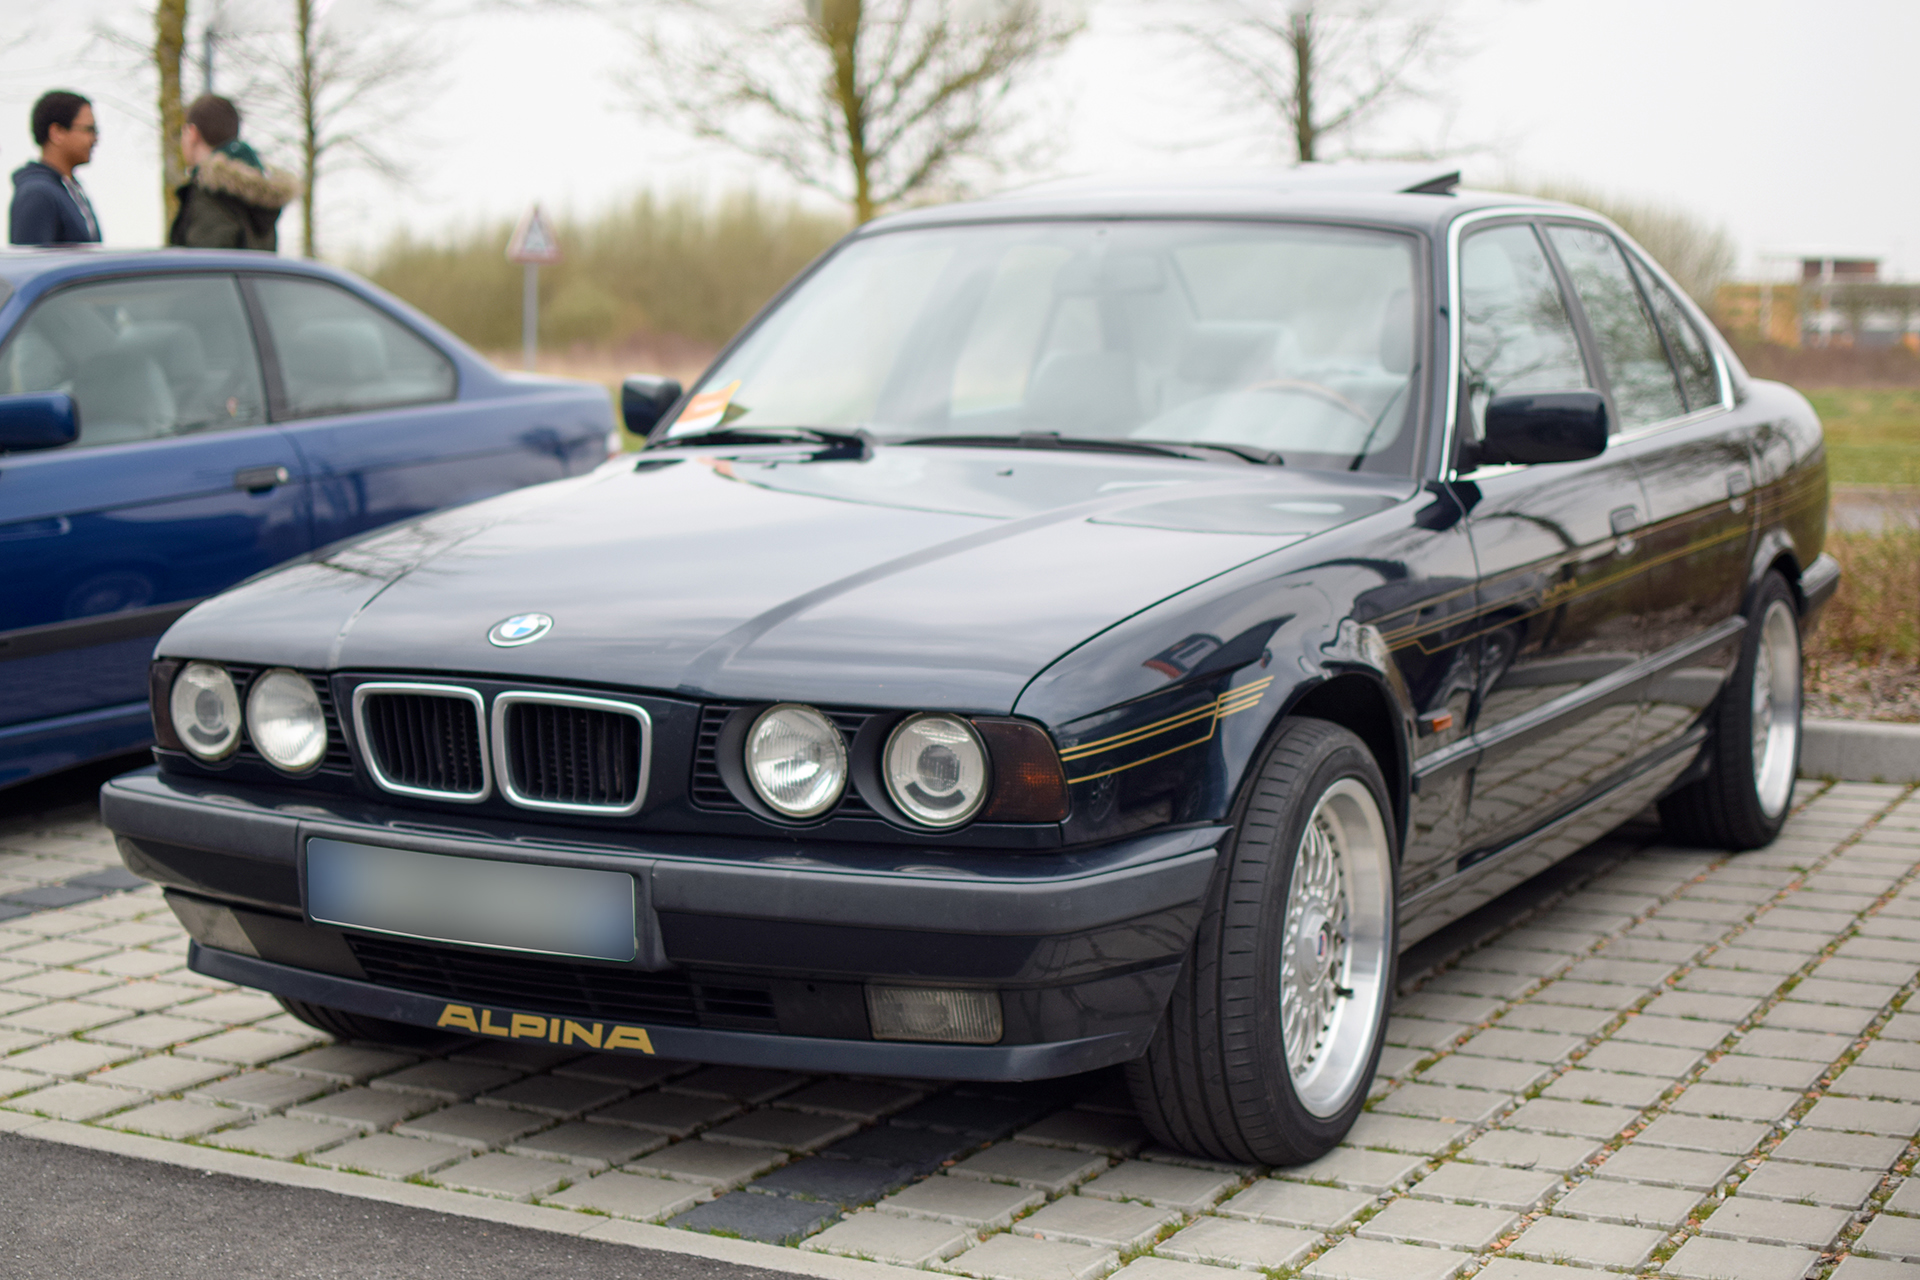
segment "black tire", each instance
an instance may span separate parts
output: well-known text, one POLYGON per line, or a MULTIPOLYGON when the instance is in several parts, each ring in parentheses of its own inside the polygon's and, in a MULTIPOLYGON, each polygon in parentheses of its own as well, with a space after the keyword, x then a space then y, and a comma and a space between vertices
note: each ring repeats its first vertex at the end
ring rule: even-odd
POLYGON ((1216 869, 1191 951, 1147 1054, 1127 1066, 1130 1089, 1145 1125, 1161 1144, 1220 1160, 1291 1166, 1318 1158, 1342 1140, 1362 1109, 1379 1057, 1392 990, 1395 947, 1393 874, 1398 852, 1388 792, 1378 764, 1358 736, 1326 721, 1298 718, 1283 723, 1235 810, 1235 835, 1216 869), (1335 1018, 1353 1016, 1340 1032, 1343 1090, 1315 1112, 1302 1098, 1283 1041, 1281 961, 1295 869, 1309 820, 1324 801, 1354 802, 1362 791, 1371 796, 1378 818, 1379 852, 1367 856, 1368 870, 1342 875, 1355 889, 1349 935, 1378 934, 1385 953, 1371 955, 1359 999, 1335 983, 1335 1018))
MULTIPOLYGON (((1797 776, 1800 744, 1801 686, 1799 616, 1794 592, 1779 572, 1772 571, 1756 587, 1745 613, 1749 621, 1735 668, 1710 713, 1712 761, 1707 775, 1661 799, 1658 808, 1665 832, 1675 841, 1707 848, 1742 850, 1762 847, 1776 838, 1790 810, 1793 779, 1797 776), (1756 751, 1754 694, 1764 646, 1769 644, 1770 623, 1775 649, 1791 634, 1791 742, 1756 751), (1764 786, 1759 777, 1764 771, 1770 781, 1764 786), (1784 769, 1784 792, 1777 775, 1784 769), (1757 757, 1770 767, 1756 768, 1757 757)), ((1786 676, 1785 664, 1770 658, 1766 669, 1786 676)), ((1783 699, 1769 698, 1770 708, 1783 699)))
POLYGON ((277 1002, 296 1019, 341 1041, 368 1041, 393 1047, 427 1049, 444 1047, 459 1038, 446 1032, 276 996, 277 1002))

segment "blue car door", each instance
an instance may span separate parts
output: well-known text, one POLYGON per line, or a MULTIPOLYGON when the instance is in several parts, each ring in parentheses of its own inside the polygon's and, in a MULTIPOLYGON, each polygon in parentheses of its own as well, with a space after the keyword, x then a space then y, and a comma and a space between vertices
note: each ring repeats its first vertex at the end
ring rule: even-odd
POLYGON ((461 399, 458 368, 445 352, 403 322, 342 286, 309 277, 260 273, 245 277, 265 324, 276 419, 283 422, 311 473, 316 541, 321 545, 406 518, 580 471, 604 457, 604 427, 572 435, 530 420, 528 401, 519 398, 461 399))
POLYGON ((0 393, 68 391, 77 403, 79 439, 60 449, 0 456, 0 783, 140 745, 148 739, 145 670, 157 634, 192 603, 311 547, 310 519, 299 458, 284 433, 268 425, 262 368, 236 277, 219 273, 160 273, 91 280, 54 291, 30 310, 0 349, 0 393))

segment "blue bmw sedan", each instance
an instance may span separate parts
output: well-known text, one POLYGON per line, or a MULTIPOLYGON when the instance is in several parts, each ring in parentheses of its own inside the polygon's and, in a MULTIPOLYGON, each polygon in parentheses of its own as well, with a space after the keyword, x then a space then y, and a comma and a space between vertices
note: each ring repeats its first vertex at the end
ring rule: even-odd
POLYGON ((146 672, 156 636, 196 602, 278 563, 379 526, 526 485, 587 471, 606 458, 615 426, 606 393, 589 384, 500 373, 440 326, 345 271, 257 254, 185 250, 112 252, 69 250, 0 252, 0 789, 40 774, 135 749, 151 741, 146 672))

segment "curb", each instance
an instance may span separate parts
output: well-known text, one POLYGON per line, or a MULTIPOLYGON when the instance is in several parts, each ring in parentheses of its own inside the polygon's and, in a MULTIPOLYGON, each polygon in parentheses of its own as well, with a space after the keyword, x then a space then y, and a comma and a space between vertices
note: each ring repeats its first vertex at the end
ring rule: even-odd
POLYGON ((1830 778, 1840 781, 1905 784, 1920 782, 1920 725, 1913 724, 1819 719, 1808 719, 1804 722, 1800 761, 1800 776, 1810 778, 1830 778))

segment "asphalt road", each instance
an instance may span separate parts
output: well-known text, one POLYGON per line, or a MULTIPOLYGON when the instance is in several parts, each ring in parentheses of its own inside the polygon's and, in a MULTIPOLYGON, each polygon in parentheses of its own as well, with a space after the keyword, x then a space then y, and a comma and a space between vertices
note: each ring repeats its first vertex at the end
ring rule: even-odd
POLYGON ((0 1187, 7 1188, 0 1212, 0 1277, 39 1280, 141 1280, 195 1276, 303 1280, 336 1277, 373 1280, 450 1277, 472 1280, 634 1276, 655 1280, 776 1280, 782 1273, 454 1217, 324 1192, 204 1173, 0 1133, 0 1187))

